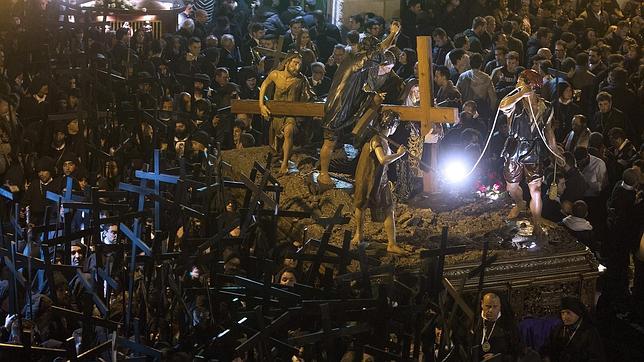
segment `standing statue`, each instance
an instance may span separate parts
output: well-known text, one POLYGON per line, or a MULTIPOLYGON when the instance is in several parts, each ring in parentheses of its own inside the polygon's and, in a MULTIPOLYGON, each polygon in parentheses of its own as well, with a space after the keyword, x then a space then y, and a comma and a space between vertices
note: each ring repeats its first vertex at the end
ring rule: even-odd
POLYGON ((324 141, 320 153, 320 174, 318 180, 320 184, 332 185, 333 181, 329 175, 329 167, 331 156, 337 142, 341 140, 343 136, 349 135, 356 122, 362 115, 366 101, 378 102, 382 101, 382 97, 374 92, 364 89, 370 75, 373 77, 380 65, 384 50, 391 46, 400 29, 400 24, 395 20, 391 25, 389 35, 380 43, 376 37, 368 35, 361 41, 357 53, 348 53, 336 72, 324 108, 324 116, 322 124, 324 129, 324 141))
POLYGON ((356 229, 352 242, 357 243, 363 240, 364 212, 366 208, 370 208, 372 221, 383 222, 388 242, 387 251, 392 253, 401 254, 405 252, 399 247, 396 241, 395 218, 395 212, 393 198, 387 174, 388 166, 403 156, 406 152, 403 146, 399 147, 396 153, 392 153, 386 138, 394 133, 399 123, 399 115, 396 111, 383 111, 374 129, 378 132, 363 145, 359 158, 355 178, 354 205, 355 209, 354 213, 356 229))
MULTIPOLYGON (((265 103, 264 98, 270 85, 274 85, 274 90, 272 96, 273 100, 298 102, 309 101, 312 97, 311 89, 307 79, 300 71, 302 63, 302 57, 296 52, 288 55, 276 70, 271 71, 261 86, 259 96, 259 105, 262 116, 266 119, 271 118, 271 113, 265 103)), ((270 141, 272 146, 277 149, 278 139, 283 138, 283 158, 280 170, 280 174, 288 174, 288 163, 292 151, 294 134, 298 129, 298 121, 295 117, 289 116, 278 116, 271 119, 271 136, 270 141)))
POLYGON ((548 152, 548 147, 552 150, 557 150, 555 138, 551 123, 553 112, 551 105, 538 96, 535 90, 542 85, 542 77, 536 72, 529 69, 520 73, 517 83, 517 92, 512 92, 501 100, 499 107, 506 115, 508 119, 509 136, 506 140, 502 154, 505 158, 504 169, 504 176, 507 185, 507 189, 515 204, 508 216, 509 219, 517 218, 525 207, 525 203, 520 183, 524 178, 528 185, 531 197, 530 210, 532 215, 535 234, 539 237, 544 236, 541 227, 541 213, 542 209, 541 186, 543 176, 542 163, 544 152, 548 152))

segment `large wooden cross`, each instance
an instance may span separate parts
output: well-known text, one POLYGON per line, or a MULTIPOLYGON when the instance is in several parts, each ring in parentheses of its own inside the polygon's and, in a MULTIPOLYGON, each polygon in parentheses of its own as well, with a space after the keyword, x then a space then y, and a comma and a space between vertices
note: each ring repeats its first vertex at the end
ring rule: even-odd
MULTIPOLYGON (((434 123, 454 123, 458 116, 458 108, 432 106, 431 75, 431 40, 429 36, 418 36, 417 40, 418 70, 420 98, 419 106, 383 105, 383 110, 392 110, 399 113, 402 121, 408 121, 421 122, 421 133, 423 137, 429 133, 434 123)), ((322 117, 324 113, 324 102, 318 102, 309 103, 301 102, 276 101, 269 101, 265 103, 273 115, 280 115, 322 117)), ((259 104, 257 100, 233 100, 231 106, 232 113, 260 114, 259 104)), ((423 190, 427 192, 434 191, 436 183, 431 180, 436 176, 431 174, 429 182, 423 190)), ((437 160, 434 155, 430 163, 435 170, 437 160)), ((436 151, 431 153, 435 155, 436 151)))

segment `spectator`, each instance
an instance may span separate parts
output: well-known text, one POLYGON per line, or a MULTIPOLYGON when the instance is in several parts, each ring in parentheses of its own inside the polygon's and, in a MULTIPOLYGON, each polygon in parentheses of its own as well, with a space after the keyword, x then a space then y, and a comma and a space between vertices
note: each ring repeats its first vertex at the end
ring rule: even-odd
POLYGON ((558 97, 554 104, 554 117, 553 122, 555 135, 557 142, 561 143, 565 142, 565 138, 572 129, 572 120, 574 115, 582 113, 580 107, 574 102, 573 97, 574 91, 570 83, 564 81, 558 85, 558 97))
POLYGON ((580 170, 588 187, 585 197, 597 197, 608 184, 607 170, 606 165, 602 160, 589 154, 587 148, 579 147, 574 150, 574 155, 578 169, 580 170))
POLYGON ((513 90, 515 89, 519 74, 525 69, 519 65, 520 61, 519 54, 511 50, 506 56, 505 64, 495 69, 494 70, 491 75, 492 82, 494 85, 496 93, 498 99, 501 99, 513 90))
POLYGON ((487 119, 492 118, 492 110, 496 107, 497 97, 490 76, 485 73, 481 70, 482 62, 482 56, 476 52, 470 59, 471 70, 466 71, 459 76, 456 86, 462 96, 463 101, 473 100, 477 103, 480 114, 487 119))
POLYGON ((591 131, 587 126, 587 120, 585 116, 580 114, 576 114, 578 115, 573 116, 572 123, 572 130, 568 134, 565 139, 564 144, 564 151, 572 152, 578 147, 588 148, 591 131))
POLYGON ((480 37, 485 33, 486 29, 486 21, 484 17, 478 16, 473 19, 471 29, 466 30, 463 34, 468 38, 469 44, 469 49, 471 52, 478 53, 482 55, 487 55, 488 49, 483 48, 480 37))
POLYGON ((432 60, 434 64, 439 65, 444 65, 446 60, 447 54, 451 52, 454 49, 454 45, 443 28, 437 27, 432 34, 433 47, 432 52, 432 60))
POLYGON ((629 133, 634 136, 630 122, 622 111, 613 107, 612 102, 612 95, 607 92, 603 91, 597 94, 596 99, 599 111, 595 114, 591 129, 595 131, 600 132, 605 136, 605 144, 608 145, 608 131, 613 128, 620 128, 623 130, 627 131, 627 136, 629 133))

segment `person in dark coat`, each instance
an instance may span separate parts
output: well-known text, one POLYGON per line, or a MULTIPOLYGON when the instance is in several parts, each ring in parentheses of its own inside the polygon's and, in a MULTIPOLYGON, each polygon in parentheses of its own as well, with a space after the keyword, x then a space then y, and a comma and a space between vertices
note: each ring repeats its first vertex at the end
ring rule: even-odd
POLYGON ((59 193, 61 189, 61 185, 57 180, 53 178, 55 167, 55 160, 50 157, 45 156, 37 160, 35 170, 38 177, 31 181, 24 195, 22 202, 22 207, 28 210, 28 219, 31 224, 36 225, 41 225, 44 220, 44 216, 46 204, 46 192, 50 191, 55 193, 59 193))
POLYGON ((601 298, 619 308, 618 304, 625 303, 628 297, 630 252, 639 236, 639 226, 636 221, 636 187, 639 182, 639 171, 630 167, 623 172, 622 180, 617 183, 613 189, 607 204, 608 208, 607 226, 609 235, 613 236, 603 246, 603 254, 607 257, 604 289, 601 298))
POLYGON ((578 200, 582 200, 588 189, 588 185, 583 176, 577 167, 575 156, 570 152, 565 152, 564 157, 566 161, 564 167, 565 188, 560 197, 561 202, 566 201, 574 202, 578 200))
POLYGON ((363 87, 372 73, 378 76, 379 64, 383 57, 381 52, 391 44, 400 29, 399 23, 395 21, 391 24, 389 35, 380 43, 374 36, 366 36, 360 44, 360 51, 356 53, 349 53, 334 75, 331 87, 331 91, 326 100, 324 110, 324 118, 322 123, 324 131, 324 142, 320 152, 320 174, 317 182, 327 185, 334 184, 328 173, 332 154, 337 142, 341 141, 341 135, 350 133, 356 121, 360 118, 362 114, 356 114, 367 100, 374 98, 371 94, 364 91, 363 87))
POLYGON ((486 360, 497 354, 501 354, 494 360, 503 361, 516 361, 522 351, 522 345, 520 340, 518 328, 512 317, 512 312, 502 307, 501 299, 499 295, 491 292, 484 295, 481 301, 481 313, 474 328, 474 347, 478 352, 478 360, 486 360))
POLYGON ((597 330, 590 321, 586 307, 579 299, 570 297, 563 297, 561 301, 560 315, 563 323, 553 329, 548 340, 542 350, 542 356, 545 361, 556 362, 594 362, 605 361, 604 353, 601 338, 597 330))

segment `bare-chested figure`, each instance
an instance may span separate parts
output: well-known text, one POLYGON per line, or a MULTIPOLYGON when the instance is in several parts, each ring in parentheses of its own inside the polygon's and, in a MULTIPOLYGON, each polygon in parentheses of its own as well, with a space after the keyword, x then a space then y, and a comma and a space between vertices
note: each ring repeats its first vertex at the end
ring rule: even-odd
MULTIPOLYGON (((271 117, 271 113, 264 101, 264 97, 270 85, 274 85, 274 89, 271 100, 298 102, 307 101, 311 98, 310 88, 306 78, 300 71, 302 62, 301 56, 297 53, 293 53, 288 56, 280 65, 277 69, 270 72, 260 89, 259 100, 260 110, 262 115, 266 120, 271 117)), ((278 139, 283 137, 283 158, 280 170, 280 174, 284 174, 288 173, 288 162, 290 158, 293 145, 293 138, 294 134, 297 130, 297 119, 292 116, 277 116, 271 118, 271 145, 277 150, 278 139)))

